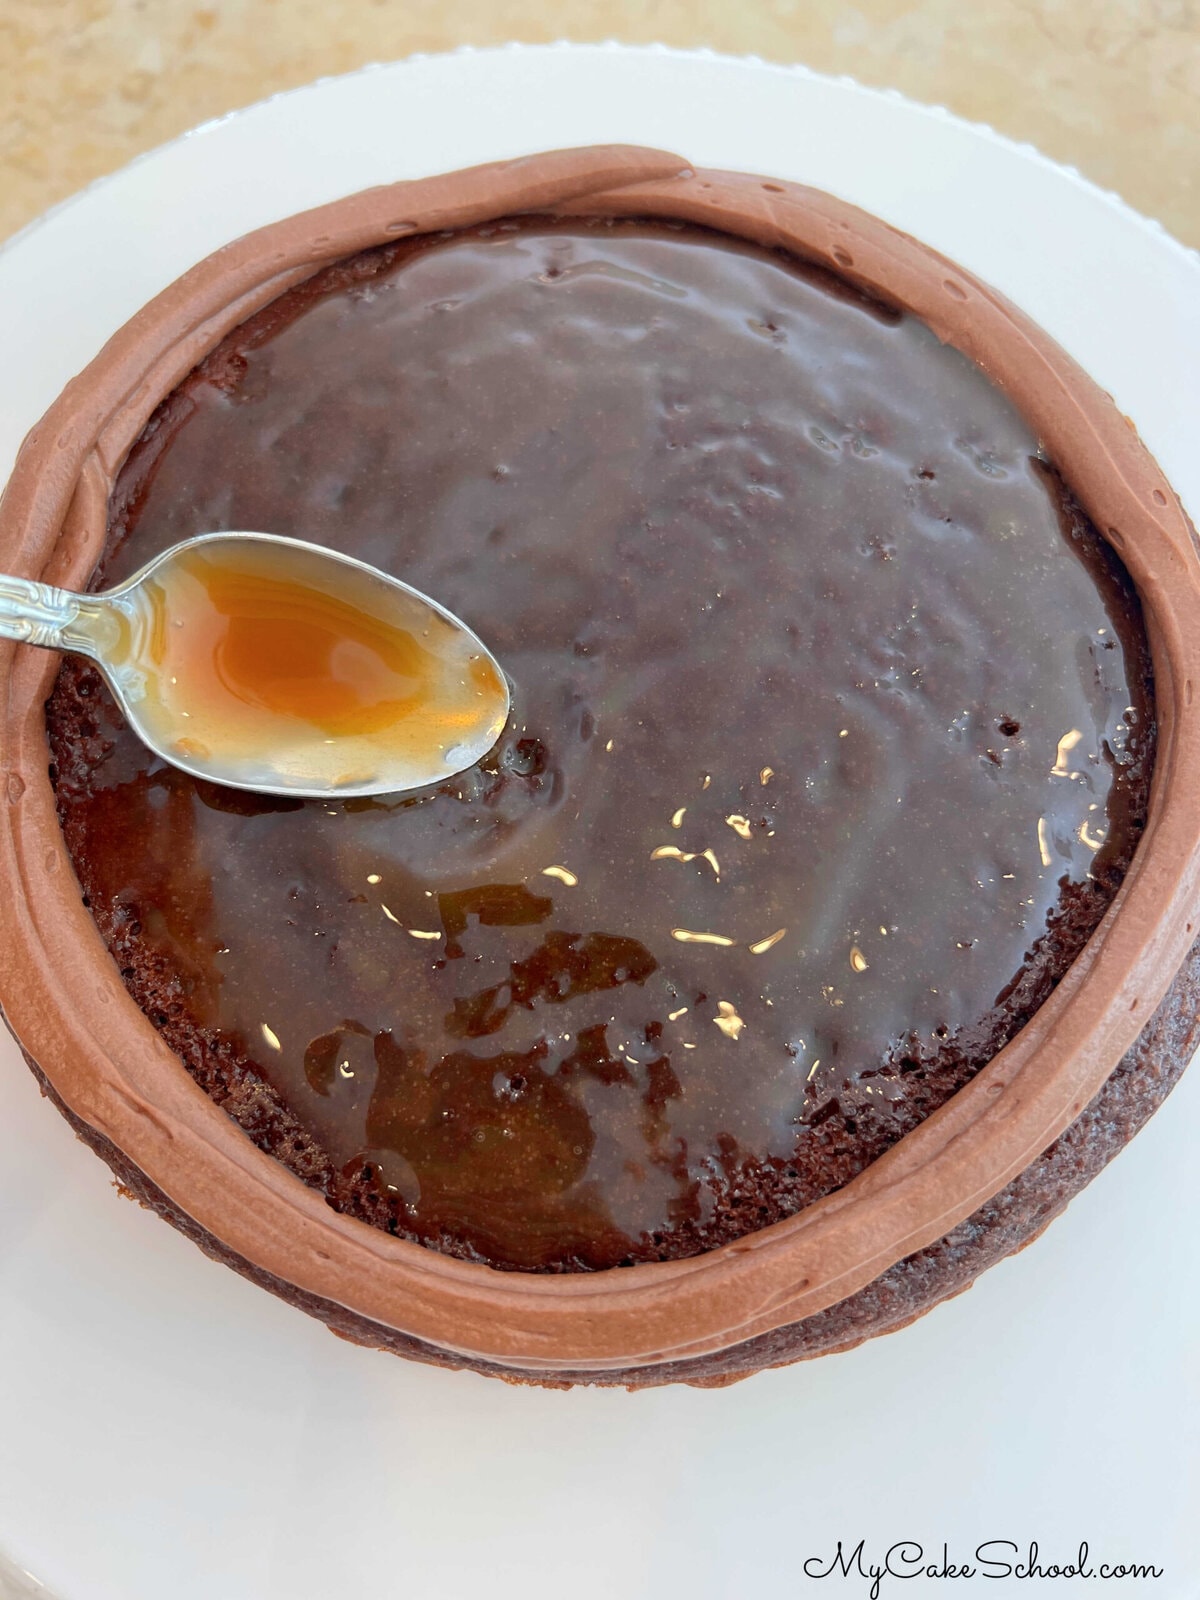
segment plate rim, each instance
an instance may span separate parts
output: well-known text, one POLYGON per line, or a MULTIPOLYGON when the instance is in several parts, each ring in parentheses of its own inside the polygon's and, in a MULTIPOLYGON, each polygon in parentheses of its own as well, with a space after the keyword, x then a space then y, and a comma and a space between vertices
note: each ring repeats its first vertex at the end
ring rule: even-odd
POLYGON ((1086 175, 1076 164, 1051 157, 1032 142, 1003 132, 982 118, 971 118, 937 101, 922 101, 896 87, 868 84, 848 73, 825 72, 802 61, 774 61, 753 52, 724 52, 708 46, 676 46, 658 40, 633 44, 610 36, 598 41, 576 41, 560 36, 551 41, 535 42, 513 39, 489 46, 464 42, 448 50, 411 52, 395 58, 374 58, 344 72, 323 74, 306 82, 273 91, 249 103, 209 117, 136 154, 112 170, 100 173, 23 223, 16 231, 0 242, 0 257, 52 220, 114 180, 220 128, 333 85, 419 63, 495 57, 603 54, 609 56, 650 57, 731 64, 818 84, 831 84, 881 102, 894 104, 978 136, 1076 185, 1155 237, 1200 272, 1200 248, 1187 245, 1152 214, 1140 210, 1118 191, 1086 175))

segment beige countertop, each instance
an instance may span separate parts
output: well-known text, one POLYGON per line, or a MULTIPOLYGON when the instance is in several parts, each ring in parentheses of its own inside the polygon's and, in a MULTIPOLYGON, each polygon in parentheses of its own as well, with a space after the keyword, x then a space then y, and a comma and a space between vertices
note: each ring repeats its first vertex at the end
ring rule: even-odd
POLYGON ((936 103, 1033 144, 1119 194, 1193 246, 1200 246, 1200 0, 821 0, 206 0, 0 0, 0 237, 7 236, 54 202, 195 124, 283 89, 376 60, 508 40, 655 41, 806 64, 936 103))

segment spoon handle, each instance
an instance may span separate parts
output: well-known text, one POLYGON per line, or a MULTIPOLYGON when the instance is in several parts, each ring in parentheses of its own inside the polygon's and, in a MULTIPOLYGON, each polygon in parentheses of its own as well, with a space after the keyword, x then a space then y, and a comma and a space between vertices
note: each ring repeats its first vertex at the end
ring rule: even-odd
POLYGON ((73 650, 92 655, 96 647, 90 626, 102 604, 97 597, 85 596, 32 580, 0 573, 0 637, 58 650, 73 650))

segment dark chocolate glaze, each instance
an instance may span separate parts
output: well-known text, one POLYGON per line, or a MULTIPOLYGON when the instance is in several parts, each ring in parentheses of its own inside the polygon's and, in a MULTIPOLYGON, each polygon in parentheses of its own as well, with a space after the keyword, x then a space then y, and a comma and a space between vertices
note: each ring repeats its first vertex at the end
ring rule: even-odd
POLYGON ((462 779, 407 799, 300 804, 212 789, 156 762, 123 726, 92 670, 69 664, 50 704, 60 812, 85 894, 134 995, 205 1086, 258 1141, 347 1210, 392 1231, 502 1267, 561 1270, 691 1254, 776 1220, 840 1186, 952 1094, 1031 1014, 1080 948, 1115 892, 1144 820, 1154 739, 1147 648, 1130 583, 1039 455, 1037 440, 983 375, 924 328, 808 267, 695 229, 642 224, 524 222, 367 253, 292 292, 231 336, 161 408, 127 462, 113 497, 103 581, 117 581, 174 541, 211 529, 261 529, 313 539, 359 555, 432 593, 478 630, 514 680, 514 720, 494 755, 462 779))

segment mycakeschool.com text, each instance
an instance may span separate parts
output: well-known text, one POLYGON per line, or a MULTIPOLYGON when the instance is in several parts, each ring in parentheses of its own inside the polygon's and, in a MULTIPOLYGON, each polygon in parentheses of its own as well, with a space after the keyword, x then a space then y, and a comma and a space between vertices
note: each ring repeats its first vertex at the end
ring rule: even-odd
MULTIPOLYGON (((932 1549, 912 1540, 902 1540, 880 1550, 870 1550, 864 1538, 852 1543, 840 1539, 832 1551, 808 1556, 803 1563, 803 1573, 809 1581, 831 1580, 831 1589, 840 1589, 850 1581, 869 1600, 882 1600, 894 1584, 918 1578, 953 1582, 976 1580, 1063 1580, 1064 1590, 1069 1586, 1104 1581, 1137 1580, 1144 1584, 1164 1577, 1164 1569, 1150 1561, 1135 1560, 1114 1552, 1101 1557, 1085 1539, 1071 1553, 1046 1554, 1036 1540, 1021 1544, 1004 1538, 981 1541, 968 1556, 952 1555, 947 1543, 932 1549)), ((1140 1600, 1149 1592, 1144 1587, 1134 1591, 1140 1600)))

